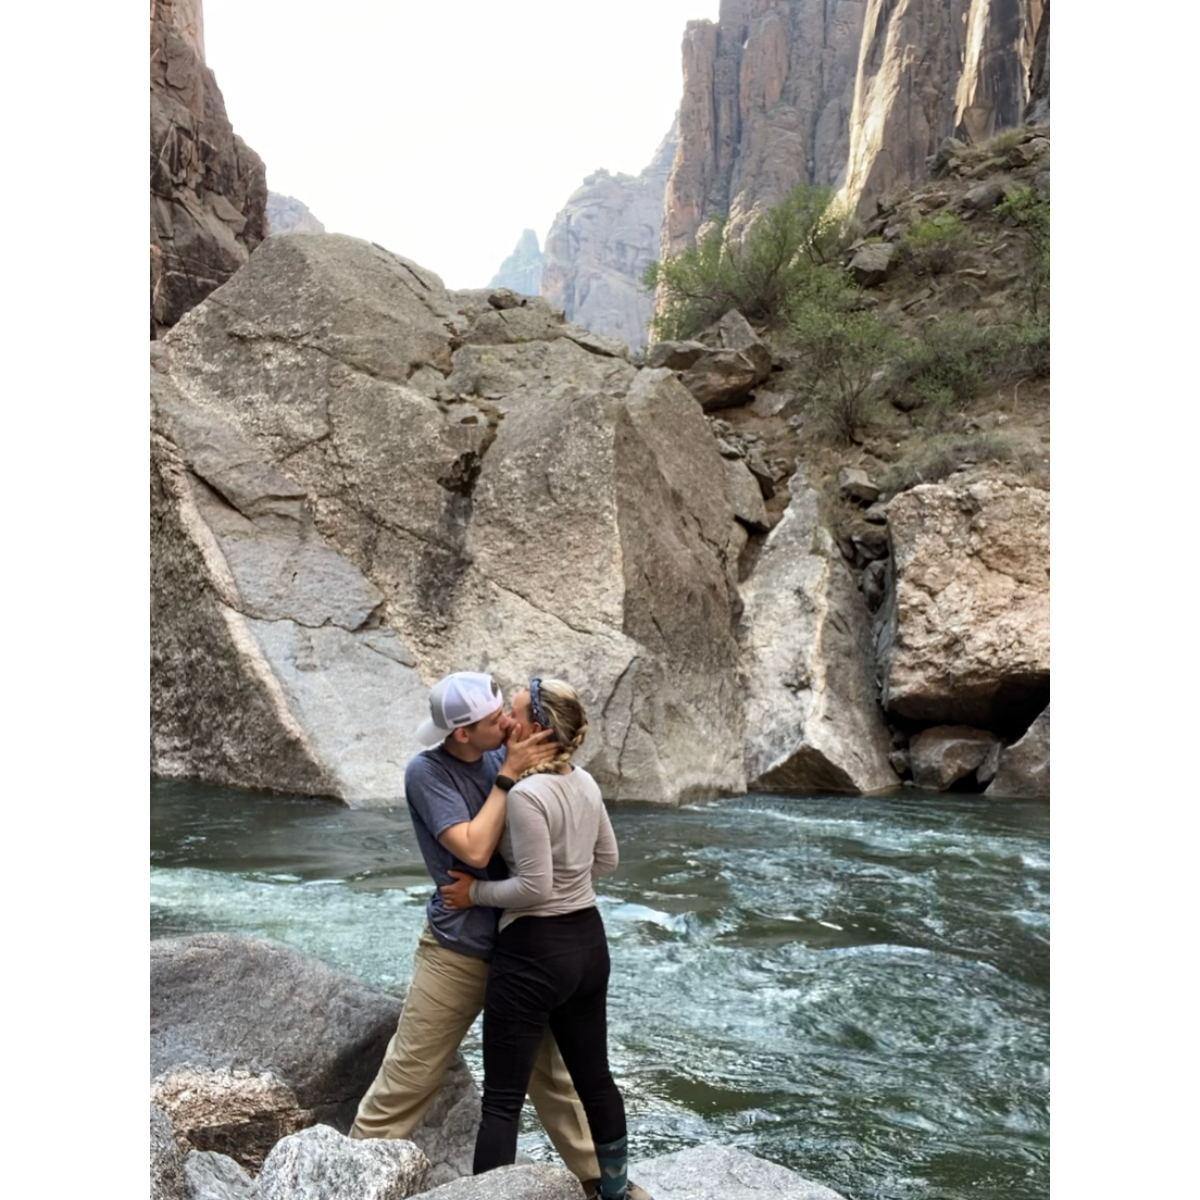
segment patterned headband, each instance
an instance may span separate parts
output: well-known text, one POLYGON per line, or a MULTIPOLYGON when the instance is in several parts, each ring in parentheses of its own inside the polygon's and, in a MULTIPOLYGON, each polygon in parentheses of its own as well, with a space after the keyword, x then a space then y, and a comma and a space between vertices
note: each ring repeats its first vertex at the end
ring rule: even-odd
POLYGON ((541 703, 541 677, 535 677, 530 680, 529 686, 531 711, 535 721, 545 728, 552 728, 552 724, 541 703))

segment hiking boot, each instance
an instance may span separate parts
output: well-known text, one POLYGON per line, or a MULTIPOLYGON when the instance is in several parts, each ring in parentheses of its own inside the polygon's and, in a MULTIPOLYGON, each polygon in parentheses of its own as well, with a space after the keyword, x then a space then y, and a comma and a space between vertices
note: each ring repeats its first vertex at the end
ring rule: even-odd
MULTIPOLYGON (((630 1180, 627 1184, 626 1200, 653 1200, 646 1190, 630 1180)), ((586 1200, 598 1200, 600 1194, 599 1189, 600 1179, 584 1180, 582 1185, 584 1189, 586 1200)))

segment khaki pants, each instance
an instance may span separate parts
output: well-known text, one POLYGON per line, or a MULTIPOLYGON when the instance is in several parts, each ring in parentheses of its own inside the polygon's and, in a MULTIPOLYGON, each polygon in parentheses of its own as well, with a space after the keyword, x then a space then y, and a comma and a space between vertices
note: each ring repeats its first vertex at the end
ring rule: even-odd
MULTIPOLYGON (((420 1123, 469 1027, 483 1009, 488 968, 485 961, 441 947, 427 927, 419 938, 409 991, 396 1029, 377 1074, 360 1105, 349 1136, 356 1138, 408 1138, 420 1123)), ((549 1030, 539 1048, 529 1086, 529 1096, 548 1135, 567 1167, 581 1180, 596 1179, 600 1174, 587 1117, 549 1030)))

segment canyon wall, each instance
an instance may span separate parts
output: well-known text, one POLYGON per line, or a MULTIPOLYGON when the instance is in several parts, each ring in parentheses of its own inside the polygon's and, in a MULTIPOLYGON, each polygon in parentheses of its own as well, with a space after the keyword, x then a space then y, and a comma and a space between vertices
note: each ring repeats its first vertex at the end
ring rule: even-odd
POLYGON ((233 132, 216 79, 205 63, 201 0, 152 0, 150 7, 151 40, 150 49, 150 303, 151 337, 158 337, 242 266, 266 234, 267 188, 263 161, 233 132))
POLYGON ((665 188, 676 150, 677 125, 673 125, 658 147, 649 165, 637 176, 598 171, 587 177, 558 214, 546 239, 541 294, 554 306, 562 309, 568 319, 602 335, 619 338, 635 350, 645 345, 654 296, 641 285, 646 266, 658 257, 665 188))
POLYGON ((504 261, 489 283, 489 287, 506 288, 523 295, 540 295, 544 263, 544 257, 534 230, 524 229, 513 251, 504 261))

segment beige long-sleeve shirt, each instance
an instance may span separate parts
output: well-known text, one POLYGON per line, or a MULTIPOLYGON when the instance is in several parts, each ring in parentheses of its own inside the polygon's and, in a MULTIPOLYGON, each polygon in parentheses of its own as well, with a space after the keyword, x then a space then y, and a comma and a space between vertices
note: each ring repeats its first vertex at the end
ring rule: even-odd
POLYGON ((619 861, 616 839, 597 784, 585 770, 576 766, 567 775, 539 774, 523 778, 508 794, 505 830, 499 848, 510 869, 511 877, 500 881, 475 880, 469 892, 473 903, 506 909, 498 924, 501 930, 518 917, 558 915, 590 907, 595 903, 594 879, 615 872, 619 861))

